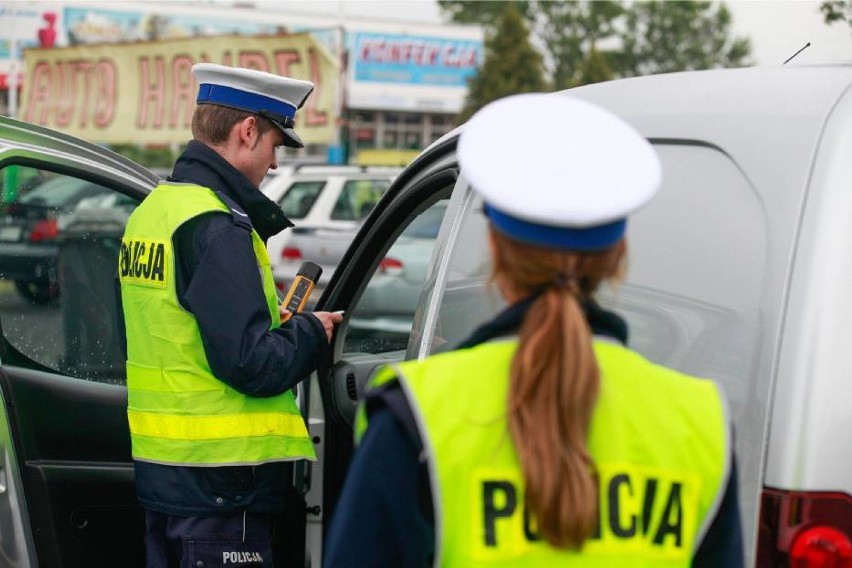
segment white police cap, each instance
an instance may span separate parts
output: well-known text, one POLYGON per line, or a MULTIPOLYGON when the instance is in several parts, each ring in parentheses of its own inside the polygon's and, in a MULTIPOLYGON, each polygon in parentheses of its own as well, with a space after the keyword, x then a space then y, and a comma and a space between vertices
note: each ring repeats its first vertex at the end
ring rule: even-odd
POLYGON ((623 119, 591 103, 562 94, 533 93, 510 96, 490 103, 473 115, 460 136, 458 154, 461 171, 484 200, 486 212, 494 228, 522 242, 570 250, 600 250, 616 244, 624 233, 627 215, 646 203, 658 191, 662 175, 661 164, 651 144, 623 119))
POLYGON ((192 66, 192 72, 199 85, 197 104, 215 104, 258 114, 268 119, 284 133, 284 145, 300 149, 304 145, 293 129, 296 110, 302 107, 314 87, 313 83, 249 69, 231 67, 208 63, 199 63, 192 66))

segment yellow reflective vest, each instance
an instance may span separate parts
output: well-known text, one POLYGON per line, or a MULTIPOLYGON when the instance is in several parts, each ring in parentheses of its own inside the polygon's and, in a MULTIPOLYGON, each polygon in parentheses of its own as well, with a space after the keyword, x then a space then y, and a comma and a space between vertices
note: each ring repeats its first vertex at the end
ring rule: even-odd
MULTIPOLYGON (((599 481, 599 521, 595 535, 578 552, 552 548, 537 534, 535 519, 525 507, 523 478, 505 416, 511 361, 516 349, 515 340, 503 340, 382 369, 373 380, 372 387, 399 379, 411 407, 428 457, 435 510, 436 566, 492 566, 496 567, 563 566, 617 567, 626 566, 690 566, 693 556, 717 510, 726 489, 730 467, 729 427, 722 397, 713 382, 689 377, 652 363, 628 349, 608 341, 595 341, 594 348, 601 372, 601 389, 591 425, 589 444, 599 481)), ((362 434, 368 426, 363 409, 359 414, 358 433, 362 434)))
MULTIPOLYGON (((172 235, 187 220, 216 210, 231 215, 231 210, 210 189, 190 184, 165 183, 157 186, 129 218, 122 240, 118 266, 127 339, 128 418, 134 459, 162 464, 190 466, 249 465, 304 458, 315 459, 314 450, 292 392, 265 398, 248 397, 214 377, 206 358, 199 329, 195 317, 181 306, 177 297, 172 235)), ((258 262, 273 328, 280 326, 278 304, 268 256, 263 242, 253 230, 251 235, 258 262)))

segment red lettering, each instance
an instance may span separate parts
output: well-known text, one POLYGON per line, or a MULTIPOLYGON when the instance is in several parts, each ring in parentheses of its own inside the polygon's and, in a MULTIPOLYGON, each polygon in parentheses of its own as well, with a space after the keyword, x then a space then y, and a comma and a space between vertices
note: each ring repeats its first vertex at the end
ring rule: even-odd
POLYGON ((306 126, 321 126, 327 124, 328 118, 326 111, 317 111, 316 106, 317 100, 319 100, 323 89, 322 78, 319 71, 320 68, 318 55, 314 48, 309 48, 308 53, 309 65, 311 73, 311 81, 315 84, 315 89, 308 101, 306 105, 306 126))
POLYGON ((59 81, 59 86, 56 90, 59 99, 56 101, 55 118, 55 122, 57 126, 62 127, 68 126, 72 121, 76 108, 77 83, 75 70, 73 66, 70 62, 57 62, 57 73, 59 81))
POLYGON ((449 67, 453 67, 457 66, 457 57, 454 46, 448 44, 444 46, 442 50, 441 61, 443 66, 449 67))
POLYGON ((426 54, 424 58, 424 64, 433 66, 438 64, 439 49, 435 44, 428 46, 426 50, 426 54))
POLYGON ((83 60, 79 60, 68 63, 73 66, 73 73, 75 77, 75 85, 77 76, 82 75, 82 82, 83 94, 79 109, 79 127, 85 127, 88 119, 90 96, 89 72, 91 68, 91 62, 83 60))
POLYGON ((158 130, 163 123, 164 105, 164 93, 165 73, 163 56, 155 56, 154 63, 156 76, 152 78, 152 74, 150 70, 150 58, 144 57, 139 59, 140 79, 140 93, 136 124, 137 128, 147 128, 150 122, 148 112, 152 102, 155 106, 153 125, 158 130))
POLYGON ((26 115, 24 119, 27 122, 37 123, 43 125, 47 125, 50 98, 50 94, 52 74, 50 66, 47 62, 39 61, 33 67, 30 82, 29 97, 26 115))
POLYGON ((300 62, 301 60, 299 53, 295 50, 282 50, 274 52, 277 73, 282 76, 290 77, 290 68, 291 64, 300 62))
POLYGON ((387 60, 389 48, 384 40, 365 40, 362 45, 361 56, 361 60, 380 62, 387 60))
POLYGON ((424 44, 420 43, 413 47, 412 56, 413 61, 418 65, 426 65, 427 61, 425 57, 426 47, 424 44))
POLYGON ((179 126, 181 110, 183 110, 183 118, 182 127, 189 127, 194 103, 194 97, 197 88, 191 74, 191 68, 193 64, 192 58, 187 55, 176 55, 172 62, 172 83, 174 86, 174 93, 172 101, 169 124, 170 128, 175 128, 179 126))
POLYGON ((258 51, 246 51, 244 52, 240 52, 239 57, 239 62, 238 67, 253 69, 265 72, 269 72, 269 63, 265 54, 258 51))
POLYGON ((463 53, 463 58, 460 64, 465 67, 476 68, 478 61, 477 52, 476 48, 470 47, 465 49, 463 53))
POLYGON ((94 125, 98 128, 105 128, 111 123, 114 116, 116 104, 116 89, 117 69, 114 61, 107 59, 101 59, 95 66, 95 75, 97 82, 97 89, 94 113, 94 125))
POLYGON ((359 52, 359 60, 366 61, 369 59, 370 55, 371 41, 362 41, 359 52))

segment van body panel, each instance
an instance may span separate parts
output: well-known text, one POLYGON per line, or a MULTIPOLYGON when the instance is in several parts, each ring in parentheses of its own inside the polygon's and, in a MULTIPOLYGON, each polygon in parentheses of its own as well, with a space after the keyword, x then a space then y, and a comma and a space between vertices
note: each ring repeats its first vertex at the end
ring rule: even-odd
POLYGON ((852 435, 852 295, 849 290, 852 278, 852 158, 852 86, 839 99, 829 115, 810 170, 809 190, 798 241, 782 339, 772 415, 765 485, 784 489, 852 492, 852 451, 849 446, 852 435))
POLYGON ((852 349, 842 350, 844 340, 852 339, 852 300, 843 296, 844 284, 852 281, 852 260, 838 259, 852 244, 852 187, 849 96, 852 68, 839 66, 706 71, 635 78, 580 87, 560 94, 589 100, 621 115, 654 143, 663 163, 664 179, 662 193, 627 224, 630 260, 627 282, 612 296, 612 307, 624 315, 631 327, 632 346, 655 360, 688 373, 711 377, 721 385, 731 402, 740 475, 741 504, 749 556, 753 556, 761 488, 765 485, 794 489, 852 490, 852 453, 838 444, 852 437, 852 386, 834 384, 852 373, 852 349), (716 177, 718 200, 709 199, 714 190, 704 186, 707 176, 716 177), (689 246, 695 251, 692 259, 683 253, 689 246), (713 275, 723 270, 726 283, 713 275))

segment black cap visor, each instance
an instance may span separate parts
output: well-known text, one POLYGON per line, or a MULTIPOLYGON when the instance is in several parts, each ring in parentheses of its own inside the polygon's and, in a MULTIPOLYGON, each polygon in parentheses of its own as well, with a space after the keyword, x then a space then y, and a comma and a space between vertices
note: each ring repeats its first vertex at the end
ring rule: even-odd
POLYGON ((294 123, 293 119, 273 114, 267 111, 261 111, 259 114, 274 124, 284 135, 284 145, 293 148, 303 148, 305 145, 293 129, 294 123))

